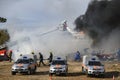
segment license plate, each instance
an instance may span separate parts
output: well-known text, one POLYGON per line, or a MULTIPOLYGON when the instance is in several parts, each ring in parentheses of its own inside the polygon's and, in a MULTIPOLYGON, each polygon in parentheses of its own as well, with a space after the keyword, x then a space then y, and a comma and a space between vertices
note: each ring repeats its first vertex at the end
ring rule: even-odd
POLYGON ((58 70, 56 70, 56 74, 60 74, 60 71, 58 70))
POLYGON ((99 75, 99 72, 95 72, 95 75, 99 75))

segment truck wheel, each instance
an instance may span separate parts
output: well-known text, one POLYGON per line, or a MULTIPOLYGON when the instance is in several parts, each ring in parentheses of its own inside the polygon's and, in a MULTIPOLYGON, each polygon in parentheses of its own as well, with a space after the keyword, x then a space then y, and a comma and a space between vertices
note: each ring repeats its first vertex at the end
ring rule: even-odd
POLYGON ((62 76, 67 76, 67 72, 62 74, 64 75, 62 76))
POLYGON ((31 69, 29 69, 27 73, 29 75, 31 75, 31 69))
POLYGON ((88 75, 88 70, 86 70, 86 74, 88 78, 90 75, 89 73, 88 75))
POLYGON ((52 76, 54 74, 50 73, 49 72, 49 76, 52 76))
POLYGON ((82 66, 82 73, 84 73, 84 68, 82 66))
POLYGON ((87 75, 87 77, 91 77, 93 75, 89 74, 88 73, 88 69, 86 73, 87 75))
POLYGON ((92 75, 88 74, 87 73, 87 77, 90 77, 92 75))
POLYGON ((36 65, 33 71, 34 74, 36 71, 36 65))
POLYGON ((87 76, 88 74, 88 70, 86 68, 85 73, 87 76))
POLYGON ((35 72, 37 68, 35 65, 35 72))
POLYGON ((105 74, 98 75, 102 78, 106 77, 105 76, 105 74))
POLYGON ((14 72, 10 72, 13 74, 11 75, 16 75, 16 73, 14 72))

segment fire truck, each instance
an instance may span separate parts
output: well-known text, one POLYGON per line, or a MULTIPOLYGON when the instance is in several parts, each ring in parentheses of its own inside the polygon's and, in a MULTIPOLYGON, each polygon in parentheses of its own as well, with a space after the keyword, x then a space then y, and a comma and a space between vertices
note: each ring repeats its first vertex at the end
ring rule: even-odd
POLYGON ((0 48, 0 61, 8 61, 9 59, 7 52, 7 48, 6 45, 1 45, 0 48))

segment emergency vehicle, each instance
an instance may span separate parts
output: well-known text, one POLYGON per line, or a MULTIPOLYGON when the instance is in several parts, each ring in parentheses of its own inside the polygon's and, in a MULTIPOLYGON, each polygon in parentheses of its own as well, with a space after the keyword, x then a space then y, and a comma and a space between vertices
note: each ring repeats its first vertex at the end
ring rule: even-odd
POLYGON ((0 61, 8 61, 9 59, 9 58, 7 54, 7 47, 5 45, 1 45, 0 48, 0 61))
POLYGON ((51 61, 49 72, 49 75, 53 75, 54 74, 58 75, 62 74, 66 76, 68 72, 68 69, 67 60, 60 58, 62 57, 58 57, 54 59, 53 59, 52 63, 51 61))
POLYGON ((98 75, 104 76, 105 72, 105 70, 104 66, 98 58, 97 56, 92 56, 84 55, 83 57, 82 68, 82 72, 87 74, 88 76, 93 75, 100 76, 98 75))
POLYGON ((17 60, 12 66, 11 73, 12 75, 16 75, 16 73, 26 73, 30 75, 31 74, 36 72, 37 66, 36 61, 35 63, 34 59, 30 58, 27 58, 25 55, 23 58, 17 59, 17 60))

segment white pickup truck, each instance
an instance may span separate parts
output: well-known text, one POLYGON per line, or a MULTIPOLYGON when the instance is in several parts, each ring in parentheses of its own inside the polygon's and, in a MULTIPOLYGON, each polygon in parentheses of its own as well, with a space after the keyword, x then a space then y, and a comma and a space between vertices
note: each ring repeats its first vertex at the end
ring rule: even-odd
POLYGON ((92 56, 84 55, 83 57, 82 68, 82 72, 87 74, 88 76, 93 75, 100 76, 104 76, 105 70, 104 66, 98 58, 97 56, 92 56))
POLYGON ((30 75, 30 74, 35 73, 36 69, 37 69, 37 65, 32 58, 23 57, 25 58, 21 58, 16 61, 12 66, 11 74, 14 75, 16 75, 16 73, 26 73, 30 75))
POLYGON ((56 58, 58 59, 53 59, 53 60, 50 65, 49 75, 55 74, 58 75, 62 74, 66 76, 68 71, 68 67, 67 62, 66 60, 59 57, 56 58))

